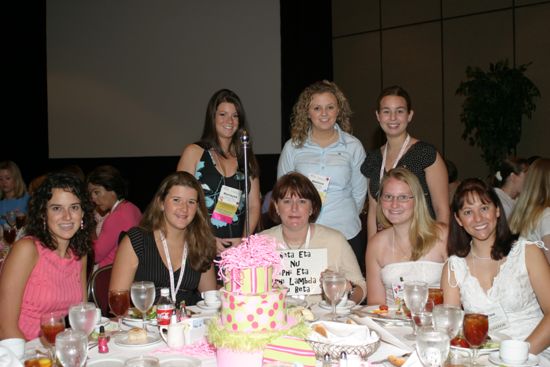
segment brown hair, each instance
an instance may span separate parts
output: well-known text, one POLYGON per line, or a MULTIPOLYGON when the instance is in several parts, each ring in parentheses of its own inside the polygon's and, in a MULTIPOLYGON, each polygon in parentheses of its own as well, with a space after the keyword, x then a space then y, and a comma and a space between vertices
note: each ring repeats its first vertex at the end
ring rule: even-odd
POLYGON ((397 85, 393 85, 385 88, 381 91, 377 99, 376 104, 376 110, 380 112, 380 105, 383 98, 387 96, 396 96, 404 98, 406 102, 408 112, 412 109, 412 102, 410 97, 407 91, 402 87, 397 85))

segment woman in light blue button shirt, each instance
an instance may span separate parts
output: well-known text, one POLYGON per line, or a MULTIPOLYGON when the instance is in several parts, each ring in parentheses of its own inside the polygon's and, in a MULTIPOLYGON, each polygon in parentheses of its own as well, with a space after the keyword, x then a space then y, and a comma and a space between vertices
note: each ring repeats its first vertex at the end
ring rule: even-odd
POLYGON ((335 83, 324 80, 312 84, 305 89, 294 106, 291 121, 291 139, 287 141, 281 153, 278 165, 278 178, 291 171, 301 172, 314 183, 323 200, 322 210, 316 222, 342 232, 352 247, 362 270, 364 272, 365 251, 366 245, 359 216, 362 210, 366 196, 367 181, 360 171, 360 167, 366 155, 362 143, 351 134, 351 110, 347 99, 335 83))

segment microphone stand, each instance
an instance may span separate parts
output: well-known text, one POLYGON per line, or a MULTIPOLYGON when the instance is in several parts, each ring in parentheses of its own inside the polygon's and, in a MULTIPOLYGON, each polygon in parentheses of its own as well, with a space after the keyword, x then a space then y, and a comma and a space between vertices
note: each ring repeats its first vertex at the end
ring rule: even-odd
POLYGON ((244 232, 246 237, 250 236, 249 223, 249 199, 248 195, 249 191, 249 187, 248 159, 249 137, 245 129, 244 131, 243 129, 240 139, 243 147, 244 159, 245 196, 245 230, 244 232))

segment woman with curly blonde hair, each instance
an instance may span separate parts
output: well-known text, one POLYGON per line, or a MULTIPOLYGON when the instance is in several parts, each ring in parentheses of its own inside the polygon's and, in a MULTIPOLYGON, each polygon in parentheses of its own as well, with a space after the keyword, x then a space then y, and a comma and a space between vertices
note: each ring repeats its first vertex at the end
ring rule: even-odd
MULTIPOLYGON (((531 241, 542 241, 548 249, 550 246, 550 159, 544 158, 539 158, 530 165, 527 171, 524 183, 524 188, 518 198, 514 209, 509 220, 510 229, 514 232, 531 241)), ((543 251, 550 263, 550 251, 543 251)))
POLYGON ((384 229, 378 232, 369 242, 366 256, 368 300, 368 304, 394 304, 397 298, 403 299, 399 291, 405 281, 423 281, 428 283, 430 287, 439 288, 442 268, 447 257, 447 228, 445 224, 436 222, 430 215, 422 187, 416 175, 403 167, 391 169, 383 178, 381 184, 381 193, 378 198, 377 217, 384 229))
POLYGON ((277 176, 279 178, 289 172, 294 171, 301 173, 311 180, 320 194, 322 201, 322 208, 316 223, 341 231, 352 247, 362 270, 364 272, 365 241, 361 229, 361 222, 359 218, 366 196, 366 179, 360 172, 360 167, 366 155, 361 142, 351 134, 351 109, 345 96, 335 83, 324 80, 313 83, 302 92, 294 106, 291 121, 291 139, 286 142, 279 159, 277 176))

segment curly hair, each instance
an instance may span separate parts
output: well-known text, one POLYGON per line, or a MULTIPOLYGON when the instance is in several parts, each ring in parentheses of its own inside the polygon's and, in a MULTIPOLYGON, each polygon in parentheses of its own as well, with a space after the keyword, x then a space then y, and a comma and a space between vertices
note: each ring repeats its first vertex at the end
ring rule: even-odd
POLYGON ((119 171, 115 167, 108 165, 104 165, 97 167, 89 173, 86 181, 89 185, 91 182, 91 184, 104 187, 108 191, 114 191, 116 195, 118 200, 125 199, 128 195, 128 187, 127 183, 122 176, 119 171))
MULTIPOLYGON (((220 145, 216 128, 216 114, 218 106, 222 103, 229 103, 234 105, 238 116, 238 127, 237 132, 233 134, 228 150, 236 154, 238 165, 238 170, 244 173, 244 150, 240 141, 241 131, 246 130, 248 135, 250 136, 245 110, 243 105, 240 99, 236 93, 228 89, 220 89, 212 95, 208 103, 206 111, 203 132, 200 141, 195 143, 206 150, 212 149, 226 159, 226 155, 220 145)), ((259 166, 253 153, 251 143, 248 146, 248 168, 251 178, 259 177, 259 166)))
POLYGON ((280 177, 277 181, 273 189, 269 209, 269 217, 277 224, 281 223, 280 217, 277 213, 275 206, 276 202, 282 199, 288 194, 294 195, 300 198, 311 200, 312 209, 312 213, 309 217, 309 223, 315 222, 319 215, 322 207, 322 202, 318 192, 314 185, 307 177, 300 173, 296 172, 291 172, 280 177))
MULTIPOLYGON (((15 198, 20 198, 24 196, 27 191, 27 189, 20 170, 16 163, 12 161, 2 161, 0 164, 0 170, 5 170, 9 171, 11 175, 14 182, 14 186, 15 198)), ((2 190, 0 190, 0 200, 5 199, 4 194, 2 190)))
MULTIPOLYGON (((421 185, 416 175, 403 167, 398 167, 391 170, 385 174, 380 185, 382 194, 384 191, 384 185, 391 177, 408 185, 415 200, 409 233, 410 241, 412 245, 411 261, 416 261, 431 250, 440 236, 440 231, 435 220, 431 216, 427 206, 427 202, 421 185)), ((384 215, 382 211, 381 195, 379 195, 377 209, 377 220, 386 228, 393 226, 384 215)))
POLYGON ((89 197, 88 191, 81 180, 73 174, 66 172, 55 172, 47 174, 43 182, 34 192, 29 203, 28 219, 26 227, 26 233, 39 239, 46 248, 53 250, 57 249, 56 239, 52 236, 51 229, 47 227, 47 217, 48 203, 51 199, 53 195, 53 189, 62 189, 73 194, 79 199, 83 215, 82 220, 82 225, 69 241, 69 248, 78 259, 91 252, 92 244, 92 234, 95 229, 96 224, 93 214, 94 207, 89 197))
POLYGON ((513 232, 519 233, 523 236, 531 232, 536 226, 545 209, 550 207, 550 159, 544 158, 539 158, 532 163, 528 168, 524 183, 524 187, 517 200, 509 222, 510 227, 513 232))
POLYGON ((458 187, 453 198, 451 205, 451 210, 454 214, 450 227, 449 238, 447 246, 449 256, 454 255, 461 257, 466 257, 469 253, 471 249, 471 244, 472 236, 457 222, 458 213, 465 203, 472 203, 477 196, 481 202, 485 204, 492 204, 499 208, 500 214, 497 220, 495 241, 491 250, 491 258, 495 260, 499 260, 508 255, 517 236, 511 234, 502 205, 494 189, 486 183, 477 178, 470 178, 463 181, 458 187))
POLYGON ((162 204, 172 187, 177 186, 182 186, 194 189, 197 193, 197 211, 192 221, 188 224, 185 234, 189 250, 188 257, 191 267, 196 271, 203 272, 209 269, 216 254, 215 239, 213 235, 208 221, 209 217, 206 207, 204 194, 199 182, 195 178, 194 176, 186 172, 179 171, 169 175, 163 180, 143 216, 140 225, 143 229, 151 231, 158 230, 166 231, 166 225, 164 213, 162 210, 162 204))
POLYGON ((291 119, 291 138, 294 145, 298 147, 302 147, 307 138, 311 127, 311 123, 308 112, 313 96, 318 94, 329 93, 335 96, 338 106, 338 114, 336 122, 344 132, 352 133, 351 119, 352 112, 348 101, 344 94, 334 82, 325 80, 318 81, 305 88, 301 93, 293 108, 291 119))

